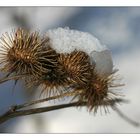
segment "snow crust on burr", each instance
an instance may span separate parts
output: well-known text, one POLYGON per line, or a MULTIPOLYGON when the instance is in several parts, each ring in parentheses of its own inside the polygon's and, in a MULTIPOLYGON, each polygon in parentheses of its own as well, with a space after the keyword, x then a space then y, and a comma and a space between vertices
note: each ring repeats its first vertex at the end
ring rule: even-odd
POLYGON ((62 53, 69 53, 75 50, 75 49, 78 50, 83 51, 90 55, 91 52, 95 50, 98 51, 102 51, 108 49, 105 46, 100 44, 99 40, 92 35, 86 32, 82 32, 77 30, 72 30, 67 27, 68 28, 62 28, 58 27, 60 28, 52 29, 48 30, 47 32, 47 36, 50 37, 50 40, 53 47, 57 52, 62 53))

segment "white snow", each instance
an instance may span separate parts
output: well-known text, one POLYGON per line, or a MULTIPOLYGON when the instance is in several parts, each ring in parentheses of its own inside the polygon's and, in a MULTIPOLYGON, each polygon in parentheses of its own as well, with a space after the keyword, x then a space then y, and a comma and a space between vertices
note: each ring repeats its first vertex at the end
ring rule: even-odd
POLYGON ((112 73, 113 69, 113 63, 111 53, 109 50, 105 50, 100 52, 95 51, 91 52, 91 56, 90 54, 91 59, 95 61, 96 66, 95 67, 96 72, 99 74, 101 75, 99 76, 104 76, 106 77, 110 75, 112 73))
POLYGON ((52 29, 48 30, 46 34, 47 34, 48 38, 49 36, 51 41, 52 46, 57 52, 62 53, 69 53, 75 50, 75 49, 86 52, 86 53, 90 55, 91 52, 94 51, 100 51, 108 49, 104 46, 100 44, 99 40, 92 35, 88 33, 75 30, 70 30, 67 26, 66 28, 62 28, 58 27, 60 28, 52 29))

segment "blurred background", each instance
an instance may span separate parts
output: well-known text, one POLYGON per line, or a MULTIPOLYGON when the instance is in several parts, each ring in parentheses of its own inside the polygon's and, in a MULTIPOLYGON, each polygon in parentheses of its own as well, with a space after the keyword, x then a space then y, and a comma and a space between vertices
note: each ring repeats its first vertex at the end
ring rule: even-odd
MULTIPOLYGON (((126 99, 130 100, 130 104, 122 104, 119 108, 122 112, 134 120, 140 122, 140 53, 140 7, 80 7, 9 7, 0 7, 0 35, 6 31, 10 31, 14 28, 21 27, 31 30, 37 30, 44 33, 49 29, 60 27, 69 27, 72 29, 88 32, 92 34, 96 37, 111 50, 115 68, 119 68, 119 73, 122 77, 125 87, 122 87, 122 92, 125 96, 126 99)), ((69 108, 60 110, 29 116, 15 118, 8 121, 0 125, 0 132, 3 133, 140 133, 140 127, 135 127, 131 125, 118 116, 118 114, 110 109, 110 113, 106 115, 104 112, 101 116, 100 111, 95 115, 87 112, 85 108, 78 109, 74 108, 69 108)), ((32 98, 32 96, 20 82, 14 87, 14 82, 10 81, 0 85, 0 114, 4 113, 10 106, 15 104, 24 103, 28 99, 32 98)), ((37 95, 37 90, 33 92, 37 95)))

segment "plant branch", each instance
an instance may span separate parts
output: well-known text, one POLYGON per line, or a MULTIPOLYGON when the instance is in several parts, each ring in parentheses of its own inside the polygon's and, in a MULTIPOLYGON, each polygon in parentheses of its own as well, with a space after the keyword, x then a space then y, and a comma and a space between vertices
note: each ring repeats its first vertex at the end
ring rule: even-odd
POLYGON ((24 116, 28 115, 41 113, 46 112, 47 112, 60 109, 71 107, 80 106, 85 106, 86 104, 86 102, 78 103, 80 102, 72 102, 74 103, 64 104, 58 105, 46 107, 37 108, 24 110, 17 111, 16 108, 16 106, 11 107, 11 109, 6 112, 6 113, 1 116, 0 117, 0 124, 1 124, 7 121, 12 118, 14 118, 20 116, 24 116))
MULTIPOLYGON (((31 109, 20 110, 18 109, 22 109, 22 107, 24 108, 27 104, 24 106, 24 104, 22 105, 16 105, 11 107, 7 112, 0 116, 0 124, 5 122, 12 118, 16 118, 15 117, 28 115, 40 113, 47 112, 60 109, 71 107, 80 107, 88 105, 86 104, 88 103, 83 101, 83 102, 76 101, 78 102, 73 102, 71 103, 58 105, 43 107, 31 109)), ((113 99, 115 100, 111 100, 111 103, 109 99, 108 102, 104 102, 101 104, 99 105, 102 106, 114 106, 116 102, 122 102, 122 99, 113 99)), ((40 100, 36 101, 36 102, 40 102, 38 101, 40 100)), ((31 105, 30 102, 29 104, 31 105)))

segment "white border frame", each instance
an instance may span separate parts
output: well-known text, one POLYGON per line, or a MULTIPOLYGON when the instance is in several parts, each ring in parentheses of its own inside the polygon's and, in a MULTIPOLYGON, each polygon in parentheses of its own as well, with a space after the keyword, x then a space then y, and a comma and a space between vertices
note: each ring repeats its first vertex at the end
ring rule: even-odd
POLYGON ((1 0, 0 5, 1 6, 140 6, 140 0, 29 0, 31 1, 27 0, 1 0))

